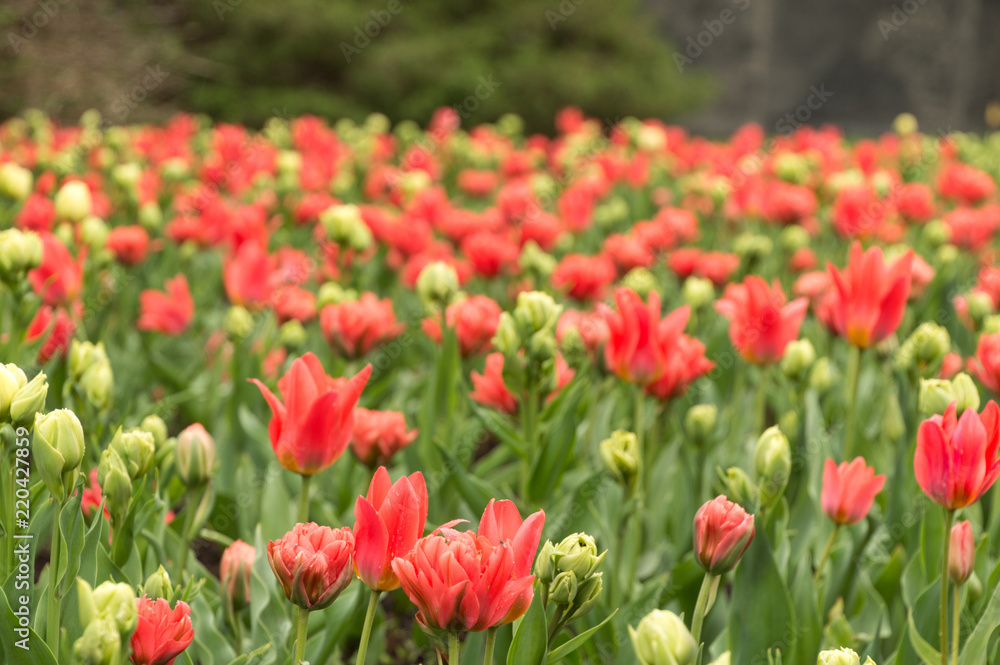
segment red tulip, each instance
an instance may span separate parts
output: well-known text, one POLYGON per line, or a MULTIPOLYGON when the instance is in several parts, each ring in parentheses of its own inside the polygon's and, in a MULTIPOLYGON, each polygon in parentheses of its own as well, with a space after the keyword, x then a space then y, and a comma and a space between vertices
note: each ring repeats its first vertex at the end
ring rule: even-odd
POLYGON ((277 288, 272 295, 273 308, 280 324, 292 320, 296 320, 303 323, 307 323, 316 317, 316 296, 311 292, 296 285, 288 284, 277 288))
POLYGON ((349 443, 353 428, 353 415, 355 406, 371 374, 371 364, 367 366, 351 379, 338 381, 327 376, 315 354, 308 353, 293 362, 289 370, 277 383, 284 403, 257 379, 250 379, 261 390, 273 413, 269 428, 271 443, 280 464, 287 469, 306 476, 310 476, 326 468, 338 458, 349 443))
POLYGON ((590 300, 602 297, 607 287, 615 280, 616 272, 614 263, 608 258, 602 255, 594 256, 588 256, 581 254, 568 254, 558 263, 551 276, 552 286, 567 293, 571 297, 578 300, 590 300))
POLYGON ((423 535, 428 507, 428 496, 423 476, 419 471, 391 483, 386 467, 379 467, 371 482, 367 497, 358 497, 355 506, 356 523, 353 532, 355 540, 355 566, 359 579, 372 590, 387 591, 397 588, 400 583, 391 565, 393 560, 410 552, 418 539, 423 535))
POLYGON ((978 341, 975 356, 969 363, 969 368, 984 386, 996 394, 1000 394, 1000 333, 982 334, 978 341))
POLYGON ((867 516, 877 495, 883 488, 885 481, 885 475, 876 475, 873 468, 866 466, 865 459, 859 456, 849 463, 845 462, 838 465, 831 459, 827 459, 824 468, 821 501, 823 512, 838 525, 849 525, 857 523, 867 516))
POLYGON ((716 364, 705 357, 705 346, 700 340, 686 335, 677 335, 668 354, 664 370, 660 378, 645 387, 646 393, 663 401, 667 401, 673 398, 684 394, 691 383, 714 368, 716 364))
POLYGON ((771 287, 761 277, 751 275, 741 284, 732 284, 727 287, 722 298, 716 302, 715 309, 730 320, 729 334, 732 344, 747 361, 756 364, 770 364, 780 361, 787 345, 798 337, 799 329, 807 311, 809 302, 806 298, 799 298, 787 304, 784 292, 776 281, 771 287))
POLYGON ((288 600, 298 606, 311 611, 324 609, 329 606, 353 579, 354 571, 353 566, 354 538, 350 528, 342 527, 336 530, 313 523, 298 523, 278 541, 268 541, 267 556, 272 569, 288 600))
POLYGON ((47 336, 40 346, 37 356, 37 364, 42 364, 58 354, 65 355, 69 348, 70 342, 76 327, 70 313, 63 307, 54 308, 44 305, 37 310, 26 331, 25 336, 26 341, 31 342, 38 340, 47 332, 47 336))
POLYGON ((346 301, 325 306, 320 313, 320 326, 329 344, 346 356, 353 358, 363 356, 377 345, 395 338, 405 329, 405 325, 397 323, 390 299, 380 300, 374 293, 366 292, 356 301, 346 301))
POLYGON ((1000 461, 997 456, 1000 445, 1000 410, 995 402, 990 401, 979 415, 972 409, 966 409, 960 418, 956 418, 956 403, 951 403, 943 415, 935 415, 921 423, 918 431, 914 467, 916 478, 923 491, 936 503, 949 509, 963 508, 975 503, 993 484, 1000 475, 1000 461))
POLYGON ((186 278, 182 273, 164 282, 165 292, 153 290, 144 290, 140 295, 141 314, 137 324, 138 330, 158 332, 165 335, 178 335, 185 331, 193 319, 195 307, 186 278))
POLYGON ((462 251, 469 259, 476 273, 488 278, 496 277, 503 270, 513 265, 516 261, 520 252, 519 247, 506 236, 489 232, 481 232, 470 236, 462 242, 462 251))
POLYGON ((376 466, 389 463, 396 453, 412 443, 418 435, 418 430, 408 430, 402 413, 395 411, 378 411, 355 407, 354 423, 350 445, 357 458, 365 465, 372 468, 376 466))
MULTIPOLYGON (((496 547, 510 546, 514 552, 514 568, 511 579, 519 579, 530 575, 535 558, 545 518, 544 511, 535 512, 522 521, 519 513, 514 503, 507 500, 499 501, 491 500, 485 510, 479 525, 478 536, 487 539, 496 547)), ((533 600, 533 588, 529 586, 519 594, 501 623, 506 624, 514 621, 525 614, 533 600)))
POLYGON ((133 225, 114 228, 108 234, 105 245, 115 256, 118 261, 127 265, 135 265, 141 263, 147 255, 149 247, 149 236, 145 229, 140 226, 133 225))
POLYGON ((712 575, 721 575, 732 570, 751 543, 755 532, 753 515, 748 515, 741 506, 728 500, 723 494, 701 506, 696 515, 694 521, 694 545, 695 555, 702 567, 712 575))
POLYGON ((967 580, 973 571, 975 560, 975 546, 971 524, 967 519, 959 522, 952 527, 950 534, 951 541, 949 551, 949 577, 955 584, 962 584, 967 580))
POLYGON ((44 233, 41 236, 43 248, 41 265, 29 271, 28 278, 35 292, 40 295, 45 304, 53 306, 70 303, 77 297, 82 284, 82 256, 75 260, 67 248, 52 234, 44 233))
POLYGON ((508 545, 498 546, 470 531, 462 532, 443 527, 433 534, 418 540, 410 553, 393 561, 392 566, 406 595, 418 608, 417 621, 424 627, 452 632, 465 631, 481 631, 501 624, 525 591, 530 589, 534 579, 532 575, 515 577, 516 559, 514 549, 508 545))
POLYGON ((659 379, 663 374, 668 359, 667 352, 672 342, 682 334, 690 315, 690 308, 684 305, 660 321, 660 297, 654 290, 650 292, 646 305, 632 289, 619 288, 615 295, 618 312, 614 311, 602 303, 598 305, 598 313, 602 315, 608 325, 609 338, 605 348, 605 358, 607 366, 625 381, 645 386, 659 379))
MULTIPOLYGON (((454 329, 459 342, 461 355, 465 357, 488 351, 492 345, 492 339, 496 332, 502 310, 493 299, 482 295, 475 295, 451 304, 446 311, 446 320, 449 327, 454 329)), ((438 343, 441 342, 440 315, 423 320, 423 329, 426 335, 438 343)))
POLYGON ((169 665, 193 642, 194 632, 190 616, 190 608, 186 602, 178 601, 172 610, 167 600, 161 598, 154 600, 145 596, 136 599, 137 612, 138 616, 136 628, 131 637, 131 662, 137 665, 169 665))
POLYGON ((485 368, 482 374, 472 370, 470 377, 475 390, 469 395, 474 401, 503 412, 513 414, 518 410, 518 398, 507 388, 503 375, 504 357, 502 353, 496 352, 488 355, 486 359, 485 368))
POLYGON ((227 295, 233 304, 249 307, 261 306, 267 302, 272 295, 274 263, 274 259, 268 255, 266 248, 256 241, 243 242, 235 254, 226 260, 223 271, 223 280, 227 295))
POLYGON ((852 246, 848 265, 843 273, 829 263, 828 268, 834 287, 829 293, 832 322, 837 332, 855 346, 865 348, 881 341, 896 331, 902 319, 911 286, 911 265, 914 254, 910 251, 887 266, 881 249, 875 246, 864 252, 860 243, 856 241, 852 246))
POLYGON ((607 341, 609 334, 607 323, 599 314, 588 312, 566 309, 562 314, 557 324, 556 333, 557 341, 562 344, 565 335, 571 330, 575 330, 580 336, 588 352, 593 354, 607 341))
POLYGON ((238 609, 250 603, 250 577, 256 554, 256 548, 240 540, 236 540, 222 554, 220 565, 220 585, 226 598, 232 603, 233 607, 238 609))

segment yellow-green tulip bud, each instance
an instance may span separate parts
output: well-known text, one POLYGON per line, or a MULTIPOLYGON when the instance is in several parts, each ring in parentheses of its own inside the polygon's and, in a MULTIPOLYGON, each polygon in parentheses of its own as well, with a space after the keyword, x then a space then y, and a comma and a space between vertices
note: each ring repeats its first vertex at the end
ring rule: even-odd
POLYGON ((773 241, 766 236, 748 233, 744 233, 737 237, 733 243, 733 251, 741 257, 746 258, 764 258, 771 254, 773 250, 773 241))
POLYGON ((949 332, 944 327, 932 322, 924 322, 904 341, 897 351, 894 361, 894 366, 901 370, 915 369, 920 370, 937 367, 951 348, 951 342, 949 332))
POLYGON ((952 382, 944 379, 920 379, 920 384, 918 400, 918 410, 925 415, 943 414, 947 407, 956 399, 952 382))
POLYGON ((731 655, 729 651, 726 651, 715 660, 708 665, 731 665, 731 655))
MULTIPOLYGON (((0 365, 0 422, 5 421, 9 418, 11 404, 18 391, 20 390, 19 379, 20 377, 6 366, 0 365)), ((24 376, 22 371, 21 376, 24 376)))
POLYGON ((532 240, 527 242, 522 249, 519 259, 519 265, 523 271, 532 272, 542 276, 546 276, 550 275, 557 265, 556 259, 551 255, 543 251, 536 242, 532 240))
POLYGON ((84 244, 94 251, 104 248, 109 232, 106 222, 98 217, 89 214, 79 225, 80 237, 84 244))
POLYGON ((629 271, 622 280, 622 285, 633 290, 643 298, 645 299, 649 292, 657 289, 657 279, 649 269, 642 267, 637 267, 629 271))
POLYGON ((459 291, 459 281, 455 268, 444 262, 439 261, 431 263, 424 267, 417 278, 416 289, 419 296, 428 308, 440 309, 454 302, 459 291))
POLYGON ((788 252, 793 252, 801 248, 809 245, 811 238, 808 232, 802 227, 798 225, 791 225, 784 228, 780 233, 778 238, 779 246, 784 250, 788 252))
POLYGON ((626 485, 630 484, 638 469, 639 462, 637 436, 633 433, 621 430, 617 430, 608 438, 601 442, 599 449, 602 460, 606 469, 616 477, 618 481, 626 485))
POLYGON ((665 610, 654 610, 639 622, 638 629, 628 628, 633 647, 641 665, 693 665, 698 651, 698 646, 682 620, 672 612, 665 610))
POLYGON ((148 577, 142 589, 143 594, 151 599, 163 598, 169 602, 172 598, 173 590, 172 584, 169 575, 162 565, 157 570, 148 577))
POLYGON ((577 596, 578 580, 575 574, 571 572, 563 572, 556 575, 549 587, 549 602, 559 605, 568 605, 572 603, 577 596))
POLYGON ((133 492, 132 482, 126 465, 119 455, 111 447, 103 451, 98 468, 98 481, 101 487, 106 506, 111 516, 113 521, 121 521, 127 513, 133 492))
POLYGON ((16 424, 25 424, 34 420, 37 413, 43 409, 46 401, 48 390, 47 376, 43 372, 39 372, 36 376, 17 392, 11 401, 10 408, 10 417, 12 422, 16 424))
POLYGON ((16 229, 7 229, 0 232, 0 277, 10 282, 23 278, 27 271, 36 267, 41 263, 42 243, 37 233, 23 231, 16 229))
POLYGON ((824 393, 832 387, 835 379, 835 372, 828 357, 823 357, 816 360, 809 375, 809 386, 820 393, 824 393))
POLYGON ((520 350, 522 341, 516 324, 512 315, 508 312, 503 312, 500 317, 498 326, 493 341, 494 346, 497 350, 506 355, 514 355, 520 350))
POLYGON ((213 473, 215 460, 215 441, 202 425, 195 423, 184 430, 178 435, 175 452, 175 467, 183 483, 189 487, 199 486, 208 480, 213 473))
POLYGON ((110 363, 105 362, 100 364, 96 364, 87 369, 80 380, 80 385, 88 401, 96 408, 101 411, 107 408, 110 402, 113 391, 114 379, 110 363))
POLYGON ((134 162, 117 164, 112 170, 112 178, 117 185, 130 190, 136 186, 142 174, 142 170, 140 165, 134 162))
POLYGON ((906 136, 916 132, 919 126, 917 118, 911 113, 904 112, 896 116, 893 122, 893 129, 899 136, 906 136))
POLYGON ((882 426, 883 432, 890 440, 895 441, 902 437, 906 431, 906 427, 905 422, 898 398, 894 390, 889 392, 889 398, 883 416, 882 426))
POLYGON ((803 379, 815 361, 816 355, 814 347, 807 338, 790 342, 787 347, 780 364, 782 372, 789 378, 795 380, 803 379))
POLYGON ((18 201, 26 199, 30 194, 32 189, 33 179, 31 171, 12 162, 7 162, 0 165, 0 193, 6 197, 18 201))
POLYGON ((723 487, 723 493, 732 501, 739 504, 750 512, 754 511, 759 500, 759 495, 757 486, 746 472, 741 467, 730 467, 724 474, 719 471, 723 487))
POLYGON ((284 323, 279 330, 279 340, 282 346, 292 349, 296 349, 304 344, 307 338, 307 333, 301 322, 293 319, 284 323))
POLYGON ((138 220, 140 225, 147 230, 157 230, 161 227, 163 219, 162 211, 158 203, 154 201, 149 201, 140 206, 138 213, 138 220))
POLYGON ((551 541, 547 541, 541 548, 536 558, 534 572, 537 579, 541 584, 545 585, 550 584, 556 574, 553 557, 555 551, 555 546, 551 541))
POLYGON ((698 404, 690 408, 685 415, 684 424, 684 429, 688 436, 696 443, 705 442, 715 429, 717 421, 718 411, 716 406, 712 404, 698 404))
POLYGON ((757 442, 754 457, 754 462, 761 502, 764 507, 772 507, 783 494, 789 480, 791 468, 791 454, 789 442, 778 426, 773 426, 762 433, 757 442))
POLYGON ((821 652, 818 657, 817 665, 861 665, 859 656, 852 649, 845 648, 834 650, 829 650, 821 652))
POLYGON ((549 294, 537 291, 518 293, 517 303, 513 312, 514 321, 522 335, 527 337, 543 330, 554 330, 562 309, 549 294))
POLYGON ((774 166, 775 171, 779 178, 787 182, 797 183, 801 183, 805 181, 809 172, 809 162, 806 156, 799 153, 783 151, 775 156, 774 166))
POLYGON ((119 457, 124 464, 130 478, 134 480, 145 474, 151 468, 155 452, 155 440, 152 434, 140 429, 134 429, 124 432, 119 428, 109 446, 119 457))
POLYGON ((573 572, 579 580, 587 579, 603 561, 608 551, 599 554, 594 538, 585 533, 577 533, 564 538, 555 548, 553 555, 553 560, 556 570, 563 572, 573 572))
POLYGON ((238 305, 230 307, 224 319, 224 329, 231 340, 241 340, 247 338, 252 334, 254 327, 254 319, 252 314, 244 307, 238 305))
POLYGON ((152 414, 145 417, 140 424, 140 429, 150 433, 153 437, 156 449, 160 448, 168 438, 168 431, 166 423, 158 415, 152 414))
POLYGON ((359 208, 351 203, 346 205, 334 205, 320 213, 319 220, 326 231, 328 237, 336 244, 361 251, 367 248, 373 240, 371 231, 363 219, 359 208))
POLYGON ((970 376, 964 372, 956 375, 951 381, 952 391, 955 397, 957 415, 962 415, 960 414, 968 408, 978 412, 980 404, 980 397, 978 388, 970 376))
POLYGON ((92 196, 86 183, 79 181, 72 181, 66 183, 60 188, 55 197, 55 211, 58 219, 79 222, 92 213, 92 196))
POLYGON ((334 282, 326 282, 320 286, 317 295, 317 308, 321 310, 324 307, 331 304, 337 304, 347 301, 355 301, 358 297, 357 292, 352 289, 345 289, 340 285, 334 282))
POLYGON ((67 409, 59 409, 44 415, 39 413, 35 417, 33 443, 32 450, 36 467, 50 493, 60 504, 69 495, 76 481, 79 466, 84 455, 84 437, 81 423, 73 412, 67 409))
POLYGON ((137 621, 136 596, 131 586, 125 583, 116 583, 107 580, 92 591, 92 601, 97 617, 102 617, 110 619, 120 633, 129 633, 135 628, 137 621))
POLYGON ((586 580, 579 583, 574 602, 574 606, 567 615, 567 621, 573 620, 581 616, 586 613, 596 605, 600 598, 603 588, 603 573, 595 573, 586 580))
POLYGON ((961 249, 951 243, 942 245, 935 250, 933 260, 936 267, 942 270, 948 270, 953 267, 962 255, 961 249))
POLYGON ((74 644, 74 653, 78 661, 84 665, 118 665, 121 659, 122 640, 121 635, 115 627, 113 621, 107 618, 97 618, 86 626, 82 635, 74 644))
POLYGON ((696 309, 709 305, 714 301, 715 295, 714 284, 708 279, 695 276, 690 276, 684 282, 682 288, 682 296, 685 303, 696 309))

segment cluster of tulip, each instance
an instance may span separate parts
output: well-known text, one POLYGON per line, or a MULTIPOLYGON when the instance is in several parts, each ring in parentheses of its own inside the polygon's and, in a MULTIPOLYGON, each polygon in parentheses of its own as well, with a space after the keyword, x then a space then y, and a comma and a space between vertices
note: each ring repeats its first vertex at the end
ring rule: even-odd
POLYGON ((463 131, 454 110, 443 109, 426 128, 377 116, 329 125, 316 118, 271 119, 261 132, 182 115, 163 126, 107 127, 93 111, 66 128, 33 111, 0 125, 0 530, 0 645, 8 662, 42 665, 354 663, 698 665, 740 663, 847 665, 970 665, 997 660, 1000 611, 1000 407, 1000 275, 994 246, 1000 227, 1000 136, 923 136, 907 115, 880 138, 849 142, 834 128, 805 128, 771 139, 751 125, 716 143, 653 120, 626 119, 609 128, 571 108, 558 115, 554 137, 524 136, 517 115, 463 131))

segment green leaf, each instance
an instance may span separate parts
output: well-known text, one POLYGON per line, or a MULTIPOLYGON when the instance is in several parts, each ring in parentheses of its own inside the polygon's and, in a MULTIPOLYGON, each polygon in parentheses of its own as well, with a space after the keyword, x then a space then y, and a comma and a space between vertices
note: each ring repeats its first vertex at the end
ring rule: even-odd
POLYGON ((84 519, 81 507, 81 498, 80 494, 67 500, 59 515, 61 536, 63 540, 63 546, 60 552, 60 564, 61 578, 57 581, 60 598, 65 595, 70 584, 74 584, 80 567, 82 553, 86 534, 85 533, 84 519))
POLYGON ((729 640, 733 663, 766 662, 768 649, 780 649, 783 654, 795 653, 797 638, 800 632, 789 592, 777 568, 769 541, 765 536, 754 540, 744 555, 735 574, 729 624, 729 640))
POLYGON ((987 662, 987 651, 990 643, 990 639, 997 627, 1000 627, 1000 586, 994 592, 987 607, 976 626, 967 638, 959 656, 959 665, 976 665, 987 662))
MULTIPOLYGON (((908 610, 908 634, 911 645, 919 657, 923 660, 926 665, 938 665, 941 661, 941 653, 936 649, 921 636, 914 623, 913 610, 908 610)), ((985 662, 984 660, 978 663, 985 662)))
POLYGON ((0 632, 0 645, 4 654, 10 655, 10 662, 19 665, 56 665, 56 661, 44 641, 30 626, 26 628, 28 637, 23 638, 12 629, 19 626, 19 622, 8 602, 7 597, 2 588, 0 588, 0 624, 4 627, 0 632), (19 643, 26 644, 27 648, 22 648, 19 643), (21 639, 27 639, 26 643, 21 643, 21 639))
POLYGON ((470 399, 468 403, 472 411, 480 420, 486 429, 495 435, 502 442, 513 450, 519 456, 523 458, 527 457, 526 447, 520 433, 506 417, 495 411, 484 408, 470 399))
POLYGON ((269 642, 262 646, 246 654, 243 654, 230 661, 229 665, 250 665, 269 651, 273 645, 269 642))
POLYGON ((540 598, 536 595, 534 600, 517 627, 506 659, 507 665, 545 665, 548 651, 548 641, 546 617, 540 598))
POLYGON ((478 514, 482 512, 490 500, 501 494, 488 483, 474 475, 467 472, 466 465, 460 461, 442 444, 435 442, 435 447, 445 461, 445 467, 451 471, 450 477, 459 493, 472 510, 478 514))
POLYGON ((548 657, 548 664, 552 665, 568 655, 582 646, 599 630, 610 621, 611 621, 618 611, 616 608, 613 612, 597 625, 575 636, 552 651, 548 657))
POLYGON ((547 422, 543 422, 542 437, 536 457, 533 462, 528 490, 529 499, 537 504, 542 504, 547 497, 551 496, 566 465, 571 460, 579 419, 576 409, 587 382, 580 380, 565 388, 544 412, 552 419, 547 422), (557 403, 558 409, 553 405, 557 403))

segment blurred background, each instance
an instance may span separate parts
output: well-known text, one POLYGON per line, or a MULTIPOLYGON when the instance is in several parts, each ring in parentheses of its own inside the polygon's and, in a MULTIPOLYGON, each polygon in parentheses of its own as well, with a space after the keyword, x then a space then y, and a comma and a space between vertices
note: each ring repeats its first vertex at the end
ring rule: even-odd
POLYGON ((34 106, 70 123, 91 107, 114 123, 157 121, 181 110, 207 113, 217 120, 259 125, 268 117, 306 114, 359 119, 373 111, 425 123, 436 106, 454 106, 468 126, 513 111, 523 116, 530 131, 551 132, 556 110, 571 104, 611 124, 625 116, 658 117, 709 135, 721 135, 750 120, 760 123, 768 133, 789 131, 802 124, 836 123, 853 136, 884 132, 899 112, 914 112, 924 131, 980 130, 1000 125, 1000 0, 419 0, 0 0, 0 119, 34 106))

